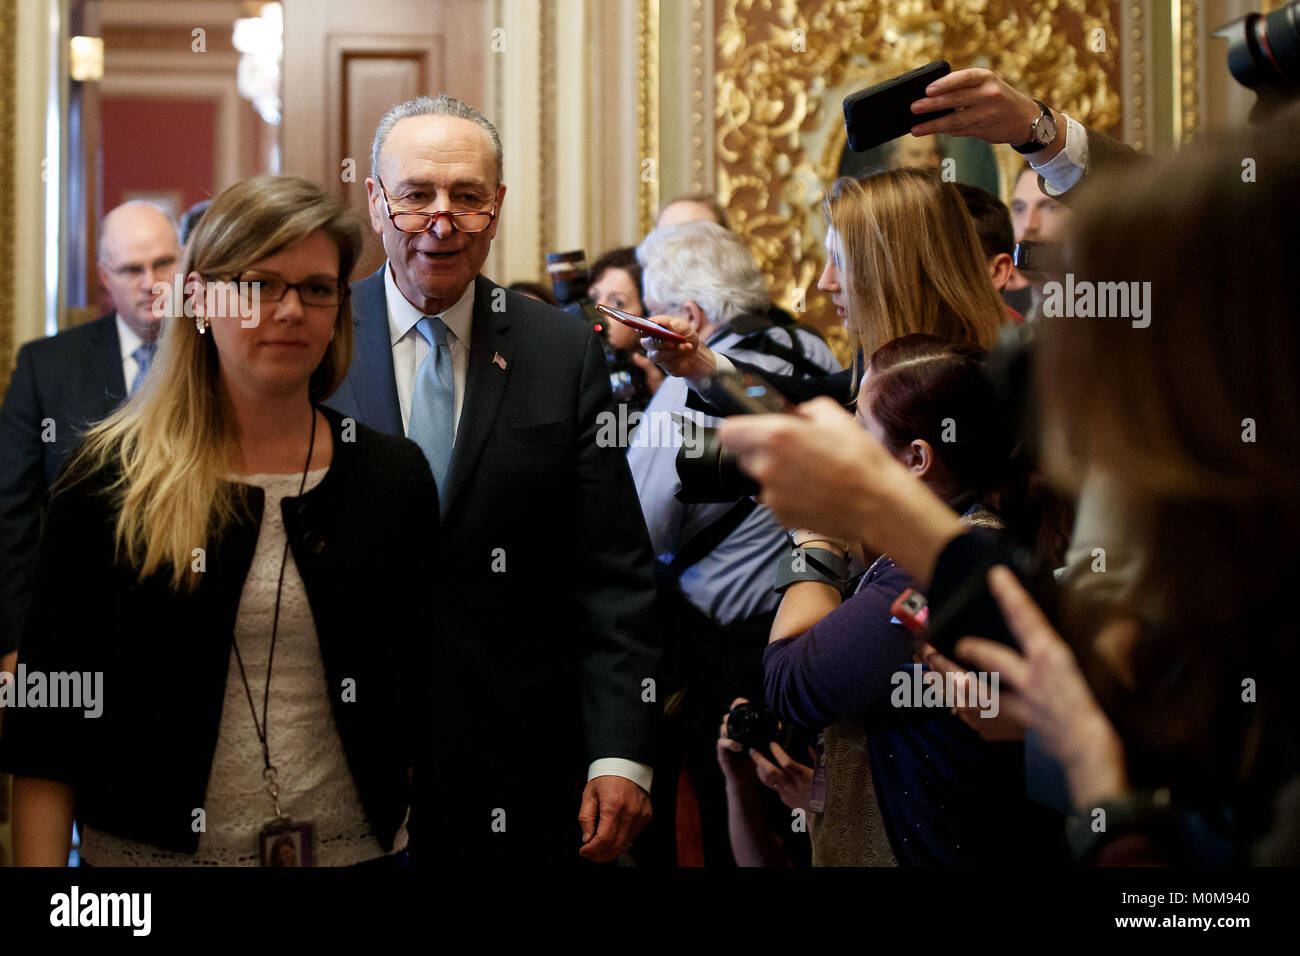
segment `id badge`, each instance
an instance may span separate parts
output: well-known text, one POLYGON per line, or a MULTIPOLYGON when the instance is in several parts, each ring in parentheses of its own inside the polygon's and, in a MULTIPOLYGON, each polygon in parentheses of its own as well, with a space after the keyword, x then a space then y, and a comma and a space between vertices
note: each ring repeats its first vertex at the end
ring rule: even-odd
POLYGON ((315 865, 314 850, 314 826, 311 822, 294 823, 287 815, 269 819, 259 832, 259 860, 262 867, 309 867, 315 865))
POLYGON ((825 763, 825 747, 823 734, 819 733, 816 746, 814 762, 814 775, 812 780, 809 810, 815 813, 823 813, 828 787, 827 773, 825 763))

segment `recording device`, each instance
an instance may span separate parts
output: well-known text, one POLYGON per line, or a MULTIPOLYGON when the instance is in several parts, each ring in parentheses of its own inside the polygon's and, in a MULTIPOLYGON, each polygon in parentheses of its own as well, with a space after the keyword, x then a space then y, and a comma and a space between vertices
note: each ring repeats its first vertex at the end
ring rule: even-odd
POLYGON ((793 725, 783 727, 765 707, 754 702, 746 701, 738 704, 730 710, 727 722, 727 736, 749 749, 756 750, 773 763, 779 765, 770 748, 772 742, 778 743, 787 754, 801 763, 808 764, 806 734, 793 725))
POLYGON ((929 615, 928 603, 924 595, 911 588, 907 588, 904 592, 897 597, 891 606, 891 614, 905 627, 914 634, 923 634, 926 630, 926 625, 929 615))
POLYGON ((702 385, 711 401, 729 415, 788 413, 793 410, 783 395, 757 373, 737 370, 715 374, 702 385))
POLYGON ((675 342, 686 342, 688 337, 649 320, 618 309, 598 304, 594 306, 596 311, 634 329, 642 334, 675 342))
POLYGON ((1230 72, 1240 84, 1256 93, 1257 99, 1249 118, 1254 124, 1266 121, 1276 109, 1294 100, 1300 92, 1300 0, 1294 1, 1268 14, 1253 12, 1218 29, 1213 36, 1229 40, 1227 59, 1230 72))
MULTIPOLYGON (((681 486, 676 497, 684 503, 714 503, 735 501, 759 493, 759 486, 739 469, 739 455, 720 446, 717 429, 697 428, 691 432, 677 453, 676 466, 681 486)), ((773 386, 756 373, 738 371, 716 374, 704 384, 703 390, 711 403, 728 415, 787 413, 791 411, 789 403, 773 386)))
POLYGON ((1023 240, 1016 244, 1013 256, 1013 261, 1016 268, 1023 273, 1049 275, 1062 275, 1069 271, 1069 262, 1066 248, 1063 243, 1029 240, 1023 240))
POLYGON ((676 455, 676 470, 682 487, 676 494, 677 499, 687 504, 732 502, 760 493, 759 485, 740 470, 738 453, 721 447, 718 428, 697 428, 691 431, 684 431, 684 440, 676 455))
POLYGON ((914 115, 910 107, 913 102, 925 98, 927 85, 952 71, 950 66, 945 60, 937 60, 930 63, 846 97, 843 104, 848 145, 853 152, 862 152, 907 134, 914 126, 955 112, 952 108, 914 115))
POLYGON ((583 299, 586 295, 590 282, 590 278, 583 249, 568 252, 548 253, 546 257, 547 270, 555 297, 561 307, 566 307, 583 299))
POLYGON ((615 404, 626 404, 630 411, 641 411, 648 405, 652 396, 644 370, 633 360, 631 351, 613 346, 609 340, 607 318, 601 313, 603 308, 590 299, 584 297, 563 307, 564 311, 584 319, 589 323, 600 338, 604 356, 609 373, 609 383, 615 404))

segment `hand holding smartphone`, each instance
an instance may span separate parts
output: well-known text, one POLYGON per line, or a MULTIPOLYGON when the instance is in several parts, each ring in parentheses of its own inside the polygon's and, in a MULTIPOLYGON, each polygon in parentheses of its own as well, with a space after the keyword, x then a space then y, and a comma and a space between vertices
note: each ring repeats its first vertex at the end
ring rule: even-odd
POLYGON ((849 148, 855 152, 862 152, 908 133, 914 126, 953 113, 953 108, 918 115, 911 112, 911 103, 924 98, 929 84, 952 71, 950 66, 945 60, 938 60, 848 96, 842 101, 849 148))
POLYGON ((687 342, 687 337, 683 335, 649 320, 605 305, 596 304, 597 311, 610 318, 634 329, 646 335, 675 342, 687 342))

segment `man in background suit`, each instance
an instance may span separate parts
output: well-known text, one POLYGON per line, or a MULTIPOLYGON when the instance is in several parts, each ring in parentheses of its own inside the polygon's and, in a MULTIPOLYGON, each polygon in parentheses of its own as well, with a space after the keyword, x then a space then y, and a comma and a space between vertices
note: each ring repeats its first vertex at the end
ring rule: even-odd
MULTIPOLYGON (((437 821, 421 826, 424 851, 514 862, 610 861, 627 849, 650 817, 651 731, 661 641, 651 616, 656 597, 649 540, 623 450, 597 444, 598 419, 611 408, 609 377, 599 341, 587 322, 500 287, 479 274, 498 226, 504 194, 500 140, 488 120, 446 94, 415 99, 391 109, 377 128, 367 186, 372 228, 381 236, 389 261, 353 287, 355 347, 349 375, 329 404, 375 429, 415 439, 429 458, 439 489, 443 518, 443 593, 456 597, 456 605, 429 607, 430 630, 453 645, 430 680, 442 714, 457 713, 449 725, 428 728, 451 747, 460 763, 434 783, 437 821)), ((423 595, 391 595, 391 600, 420 601, 423 595)))
POLYGON ((11 671, 29 604, 43 497, 83 429, 110 414, 136 388, 152 362, 161 322, 154 314, 154 282, 172 280, 180 254, 175 226, 158 208, 143 202, 130 202, 113 209, 101 222, 97 269, 115 310, 96 320, 21 347, 0 414, 0 670, 11 671))

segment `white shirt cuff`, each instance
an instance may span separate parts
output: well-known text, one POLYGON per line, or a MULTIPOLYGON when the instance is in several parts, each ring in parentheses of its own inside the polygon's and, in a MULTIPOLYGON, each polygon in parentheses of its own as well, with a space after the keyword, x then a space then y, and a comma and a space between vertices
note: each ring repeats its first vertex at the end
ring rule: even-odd
POLYGON ((607 775, 619 776, 630 780, 649 794, 653 777, 653 769, 649 766, 625 758, 607 757, 597 759, 591 762, 588 772, 588 781, 598 776, 607 775))
POLYGON ((1074 119, 1062 113, 1066 123, 1066 138, 1064 148, 1054 157, 1041 165, 1035 164, 1031 156, 1029 161, 1032 168, 1043 177, 1046 187, 1045 192, 1052 196, 1060 195, 1076 185, 1086 172, 1088 164, 1088 147, 1086 130, 1074 119))

